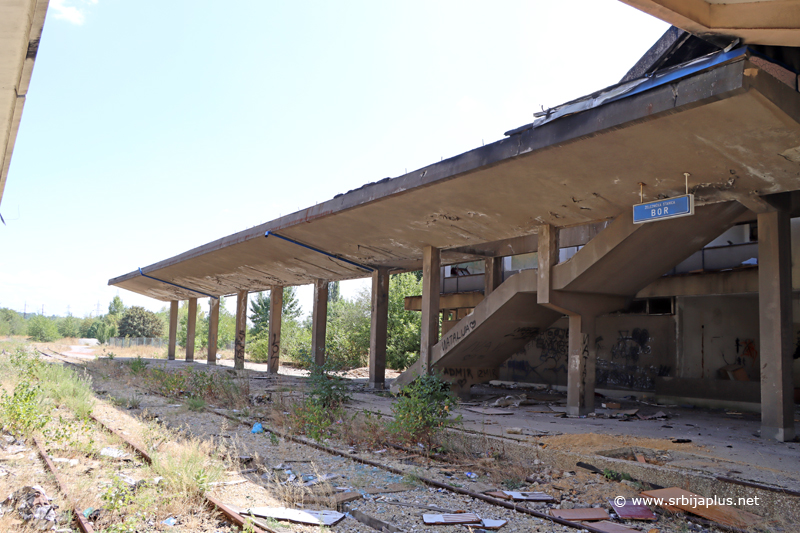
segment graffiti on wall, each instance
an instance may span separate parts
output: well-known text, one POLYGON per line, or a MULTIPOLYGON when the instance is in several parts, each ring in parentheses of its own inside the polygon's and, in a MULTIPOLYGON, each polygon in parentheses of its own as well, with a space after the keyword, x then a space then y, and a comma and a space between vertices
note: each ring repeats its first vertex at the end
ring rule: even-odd
POLYGON ((651 339, 648 330, 644 328, 635 328, 632 330, 620 330, 617 342, 611 347, 611 360, 622 359, 628 362, 638 362, 640 355, 651 354, 651 348, 649 343, 651 339))
POLYGON ((596 365, 596 386, 639 390, 655 390, 655 378, 660 377, 670 376, 672 369, 669 365, 633 365, 598 358, 596 365))

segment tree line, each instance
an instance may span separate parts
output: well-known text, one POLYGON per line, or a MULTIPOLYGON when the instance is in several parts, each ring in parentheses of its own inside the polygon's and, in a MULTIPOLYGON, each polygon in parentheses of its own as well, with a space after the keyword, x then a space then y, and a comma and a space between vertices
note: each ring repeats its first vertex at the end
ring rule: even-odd
MULTIPOLYGON (((156 313, 137 306, 126 307, 119 296, 115 296, 109 304, 107 314, 97 317, 49 317, 34 315, 26 318, 11 309, 0 309, 0 335, 27 335, 34 341, 50 342, 63 337, 94 338, 103 344, 113 337, 168 337, 169 307, 165 307, 156 313)), ((361 367, 368 365, 371 315, 371 297, 369 289, 364 289, 351 300, 341 296, 338 281, 329 284, 328 318, 326 341, 327 359, 343 367, 361 367)), ((390 277, 387 353, 387 367, 402 370, 415 362, 419 354, 420 330, 420 313, 404 309, 404 297, 421 294, 421 272, 395 274, 390 277)), ((281 360, 308 366, 311 361, 311 316, 303 318, 295 287, 284 287, 281 328, 281 360)), ((252 325, 247 334, 246 351, 252 361, 266 362, 269 354, 269 326, 270 290, 257 294, 250 303, 248 317, 252 325)), ((225 300, 221 297, 218 333, 218 346, 223 347, 235 340, 235 316, 225 308, 225 300)), ((195 348, 207 348, 208 332, 208 314, 201 306, 197 306, 195 337, 195 348)), ((189 305, 183 301, 178 311, 177 344, 185 348, 187 340, 189 305)))

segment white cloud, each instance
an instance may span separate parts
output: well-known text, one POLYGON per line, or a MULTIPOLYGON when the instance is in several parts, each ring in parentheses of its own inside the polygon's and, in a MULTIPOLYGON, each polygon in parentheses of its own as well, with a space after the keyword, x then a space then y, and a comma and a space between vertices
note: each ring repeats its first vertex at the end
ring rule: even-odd
MULTIPOLYGON (((77 25, 82 25, 85 20, 85 15, 83 10, 71 4, 72 0, 50 0, 49 8, 55 18, 64 20, 77 25)), ((83 0, 83 4, 97 4, 97 0, 83 0)))

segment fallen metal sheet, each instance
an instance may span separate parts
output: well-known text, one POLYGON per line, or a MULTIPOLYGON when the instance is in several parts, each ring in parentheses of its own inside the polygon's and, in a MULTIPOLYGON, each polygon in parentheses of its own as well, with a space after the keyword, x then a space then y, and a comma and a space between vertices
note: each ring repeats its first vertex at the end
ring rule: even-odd
POLYGON ((656 515, 651 511, 649 507, 643 504, 636 503, 631 499, 625 499, 624 505, 618 505, 613 499, 609 499, 608 502, 620 518, 624 519, 639 520, 646 520, 653 521, 657 520, 656 515))
POLYGON ((313 511, 315 510, 302 510, 286 508, 260 507, 246 509, 246 514, 257 516, 264 518, 270 518, 312 525, 318 525, 333 526, 344 518, 345 514, 329 510, 313 511))
POLYGON ((478 524, 482 522, 482 520, 477 514, 471 513, 456 513, 454 514, 423 514, 423 520, 425 524, 430 525, 465 524, 478 524))
POLYGON ((604 509, 598 508, 578 508, 576 509, 550 509, 550 515, 559 518, 572 521, 582 521, 605 520, 611 519, 609 515, 604 509))
POLYGON ((495 530, 499 529, 507 524, 508 522, 507 520, 497 519, 482 519, 481 526, 482 528, 491 530, 495 530))
POLYGON ((501 499, 521 501, 551 502, 556 500, 551 496, 542 492, 530 492, 508 491, 495 491, 493 492, 486 492, 487 495, 501 499))
POLYGON ((463 410, 480 414, 489 415, 510 415, 515 413, 509 410, 496 408, 468 407, 463 410))
POLYGON ((608 521, 601 521, 592 524, 592 527, 606 533, 632 533, 634 532, 639 533, 638 529, 633 528, 620 524, 608 521))
POLYGON ((652 498, 662 499, 666 504, 658 504, 665 508, 676 508, 702 517, 712 521, 729 526, 747 529, 761 522, 761 517, 749 512, 741 510, 731 506, 715 503, 718 498, 707 498, 676 487, 646 491, 641 495, 652 498))

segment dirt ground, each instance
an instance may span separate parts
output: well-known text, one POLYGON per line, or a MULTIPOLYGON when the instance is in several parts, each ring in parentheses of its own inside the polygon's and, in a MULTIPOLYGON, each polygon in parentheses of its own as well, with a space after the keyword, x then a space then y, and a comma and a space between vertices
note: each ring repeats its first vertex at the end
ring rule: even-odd
MULTIPOLYGON (((250 404, 237 410, 210 403, 197 412, 181 399, 168 398, 146 388, 128 371, 123 357, 92 363, 95 354, 84 348, 59 347, 62 353, 87 362, 97 396, 106 401, 101 409, 103 418, 136 439, 135 424, 153 420, 209 442, 217 454, 242 458, 239 468, 228 471, 224 481, 215 486, 212 493, 226 503, 242 508, 284 506, 299 509, 336 509, 334 495, 345 493, 362 496, 346 505, 406 531, 466 531, 462 525, 429 526, 422 523, 422 513, 434 513, 433 509, 473 512, 484 518, 509 520, 500 531, 577 531, 544 519, 529 516, 424 484, 420 477, 480 493, 495 490, 542 491, 555 498, 553 503, 521 503, 526 507, 545 513, 551 509, 596 508, 611 509, 607 501, 615 496, 636 497, 643 487, 633 481, 616 481, 580 468, 559 468, 536 458, 512 462, 495 453, 495 457, 459 455, 453 465, 387 447, 381 448, 330 441, 325 444, 340 451, 338 457, 271 433, 268 410, 303 398, 306 372, 283 366, 278 377, 265 376, 259 365, 246 365, 250 404), (351 461, 349 457, 362 457, 403 471, 401 475, 351 461), (300 480, 312 480, 324 475, 336 476, 309 489, 287 480, 293 475, 300 480), (267 431, 253 434, 251 428, 260 421, 267 431), (398 492, 380 492, 390 485, 404 485, 398 492)), ((533 414, 547 418, 535 423, 491 417, 464 410, 469 407, 481 407, 504 393, 461 406, 459 411, 464 417, 463 433, 490 435, 539 450, 566 452, 577 450, 591 455, 617 449, 639 449, 674 455, 673 462, 685 455, 719 461, 714 448, 700 442, 676 443, 676 439, 628 433, 562 432, 563 425, 575 421, 557 417, 558 432, 548 427, 559 412, 533 414), (521 434, 506 432, 521 425, 521 434)), ((659 510, 657 522, 624 522, 633 531, 669 533, 719 530, 692 517, 659 510)), ((391 399, 367 390, 365 368, 350 372, 350 385, 354 398, 350 410, 390 414, 391 399)), ((276 531, 319 531, 319 527, 268 519, 267 524, 276 531)), ((334 531, 376 531, 349 516, 330 529, 334 531)), ((170 371, 188 367, 185 362, 151 359, 148 365, 170 371)), ((210 367, 194 362, 197 371, 232 373, 227 364, 210 367)), ((792 531, 791 527, 774 522, 752 530, 792 531)), ((545 411, 538 405, 521 407, 516 411, 545 411)), ((658 454, 647 454, 651 466, 658 467, 658 454)), ((558 406, 559 399, 540 404, 558 406)), ((289 427, 273 427, 277 431, 288 431, 289 427)), ((781 476, 793 476, 791 468, 781 476)))

